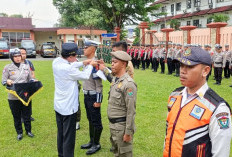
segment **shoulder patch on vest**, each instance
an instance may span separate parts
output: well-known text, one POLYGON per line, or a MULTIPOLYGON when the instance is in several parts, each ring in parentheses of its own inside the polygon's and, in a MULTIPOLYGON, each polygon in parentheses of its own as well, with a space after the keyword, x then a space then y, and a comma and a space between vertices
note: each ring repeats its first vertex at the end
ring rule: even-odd
POLYGON ((168 104, 168 108, 171 108, 175 102, 176 100, 177 99, 172 97, 169 102, 168 104))
POLYGON ((220 128, 221 129, 225 129, 229 128, 229 113, 225 112, 220 112, 222 113, 218 113, 216 116, 216 117, 218 120, 218 124, 220 128))
POLYGON ((201 119, 205 111, 205 109, 197 105, 195 105, 190 114, 190 116, 191 116, 199 120, 201 119))

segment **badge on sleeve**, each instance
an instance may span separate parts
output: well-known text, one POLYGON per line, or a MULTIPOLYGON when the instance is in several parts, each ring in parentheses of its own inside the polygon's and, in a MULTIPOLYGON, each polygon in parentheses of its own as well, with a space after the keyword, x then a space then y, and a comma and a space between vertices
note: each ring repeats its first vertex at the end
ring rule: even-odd
POLYGON ((205 111, 205 109, 197 105, 195 105, 190 114, 190 116, 191 116, 199 120, 201 119, 205 111))
POLYGON ((217 113, 216 117, 218 120, 218 124, 220 128, 221 129, 225 129, 229 128, 229 120, 228 115, 230 115, 226 112, 223 112, 218 114, 217 113))
POLYGON ((133 89, 131 88, 130 87, 127 91, 127 95, 129 96, 133 96, 134 92, 133 94, 133 89))
POLYGON ((171 98, 168 104, 168 108, 171 108, 175 102, 176 100, 176 98, 171 98))

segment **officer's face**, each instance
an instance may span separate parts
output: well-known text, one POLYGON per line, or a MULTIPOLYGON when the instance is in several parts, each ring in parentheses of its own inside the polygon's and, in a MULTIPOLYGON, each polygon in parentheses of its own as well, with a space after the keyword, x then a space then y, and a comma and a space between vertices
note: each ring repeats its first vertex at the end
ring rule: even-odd
POLYGON ((120 60, 115 58, 112 58, 112 64, 111 62, 112 66, 112 70, 111 68, 113 74, 115 75, 119 74, 121 70, 126 68, 126 62, 120 60))
POLYGON ((94 52, 95 54, 95 47, 94 46, 91 46, 84 48, 84 54, 85 56, 89 56, 93 54, 94 52))
POLYGON ((17 55, 19 56, 14 56, 13 59, 15 63, 21 63, 22 59, 21 55, 17 55))
POLYGON ((77 61, 77 55, 73 56, 70 56, 67 58, 68 62, 72 63, 73 62, 77 61))
POLYGON ((26 58, 26 51, 23 49, 20 50, 22 58, 24 61, 26 58))
POLYGON ((228 51, 229 49, 229 47, 227 45, 225 48, 225 51, 228 51))
POLYGON ((181 63, 180 70, 180 81, 182 85, 190 88, 194 88, 198 89, 198 87, 201 87, 206 80, 206 76, 207 76, 210 70, 210 67, 205 65, 200 64, 192 66, 188 66, 181 63))

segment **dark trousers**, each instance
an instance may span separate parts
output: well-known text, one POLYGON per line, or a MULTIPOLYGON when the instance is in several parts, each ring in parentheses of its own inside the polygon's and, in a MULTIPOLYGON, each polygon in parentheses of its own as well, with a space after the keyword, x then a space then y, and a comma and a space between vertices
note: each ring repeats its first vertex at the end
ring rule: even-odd
POLYGON ((158 66, 159 63, 157 58, 153 58, 153 68, 155 72, 157 72, 158 66))
POLYGON ((84 100, 87 116, 87 118, 89 122, 90 123, 95 127, 100 129, 104 128, 102 126, 101 116, 101 112, 100 107, 94 107, 93 105, 96 101, 96 95, 91 95, 85 94, 84 96, 84 100))
POLYGON ((80 102, 79 105, 77 113, 77 120, 75 121, 80 122, 81 118, 81 113, 80 102))
POLYGON ((230 62, 228 61, 227 60, 226 65, 224 69, 224 77, 226 78, 230 78, 230 71, 229 66, 230 62))
POLYGON ((30 121, 31 113, 31 104, 30 104, 27 106, 23 105, 21 101, 19 100, 8 100, 9 104, 14 120, 14 124, 17 134, 22 134, 23 132, 21 119, 21 115, 24 120, 24 123, 25 129, 27 133, 30 132, 31 132, 31 119, 30 121))
POLYGON ((167 58, 168 72, 168 74, 172 74, 172 67, 173 67, 172 63, 172 59, 171 58, 167 58))
POLYGON ((58 156, 61 157, 73 157, 74 155, 75 142, 76 132, 76 123, 77 113, 75 113, 71 115, 65 115, 67 116, 62 115, 57 112, 56 113, 56 119, 58 131, 57 136, 57 142, 58 156))
POLYGON ((147 58, 146 61, 146 68, 149 68, 150 64, 150 59, 147 58))
POLYGON ((214 71, 215 77, 217 83, 221 83, 222 77, 222 67, 214 67, 214 71))
POLYGON ((165 71, 165 65, 164 58, 160 58, 161 72, 162 73, 166 72, 165 71))
POLYGON ((146 60, 142 59, 142 69, 145 70, 145 61, 146 60))
POLYGON ((140 59, 137 59, 137 64, 136 62, 137 65, 138 70, 140 66, 140 59))
POLYGON ((180 63, 175 63, 176 71, 176 76, 179 76, 180 74, 180 63))
POLYGON ((176 67, 175 63, 172 63, 172 72, 175 72, 176 68, 176 67))

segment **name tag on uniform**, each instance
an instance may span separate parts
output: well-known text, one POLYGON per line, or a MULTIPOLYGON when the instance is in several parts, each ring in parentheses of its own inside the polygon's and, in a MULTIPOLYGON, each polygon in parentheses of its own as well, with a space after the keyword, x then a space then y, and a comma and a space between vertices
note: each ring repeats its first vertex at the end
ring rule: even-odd
POLYGON ((201 119, 205 111, 205 109, 200 107, 201 106, 195 105, 190 114, 190 116, 191 116, 199 120, 201 119))
POLYGON ((175 102, 176 100, 176 98, 171 98, 168 104, 168 108, 171 108, 175 102))

